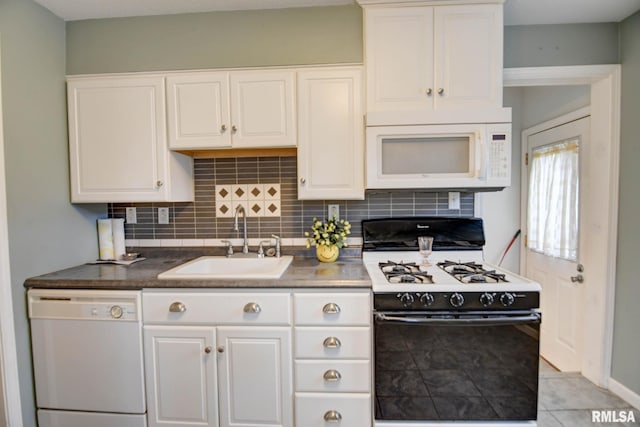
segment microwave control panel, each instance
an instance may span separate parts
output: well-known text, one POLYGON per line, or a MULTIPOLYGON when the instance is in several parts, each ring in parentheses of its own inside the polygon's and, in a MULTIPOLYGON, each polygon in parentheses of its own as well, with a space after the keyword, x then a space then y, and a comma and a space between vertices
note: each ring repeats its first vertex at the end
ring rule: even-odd
POLYGON ((511 141, 507 133, 490 133, 489 138, 488 156, 489 160, 487 167, 487 179, 502 179, 509 180, 511 172, 510 169, 510 158, 511 154, 510 145, 511 141))

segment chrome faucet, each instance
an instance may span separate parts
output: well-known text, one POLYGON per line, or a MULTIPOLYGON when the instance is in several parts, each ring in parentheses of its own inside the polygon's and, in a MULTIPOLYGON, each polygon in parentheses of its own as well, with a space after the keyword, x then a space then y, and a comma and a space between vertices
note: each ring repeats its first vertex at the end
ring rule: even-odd
POLYGON ((234 231, 239 231, 238 220, 239 213, 241 212, 243 217, 243 248, 242 250, 243 254, 247 254, 249 251, 248 246, 247 231, 246 212, 243 205, 238 205, 235 210, 234 219, 234 231))

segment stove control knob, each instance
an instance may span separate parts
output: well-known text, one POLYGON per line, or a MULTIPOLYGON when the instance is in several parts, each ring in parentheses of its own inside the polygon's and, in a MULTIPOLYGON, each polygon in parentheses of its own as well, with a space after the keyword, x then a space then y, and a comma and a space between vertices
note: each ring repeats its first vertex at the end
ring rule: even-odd
POLYGON ((479 298, 480 303, 485 307, 487 307, 493 304, 494 300, 494 296, 491 294, 486 292, 482 294, 481 294, 479 298))
POLYGON ((452 306, 456 308, 457 308, 461 307, 464 303, 464 297, 462 294, 458 293, 453 293, 450 298, 449 301, 452 306))
POLYGON ((411 294, 407 292, 407 293, 400 294, 398 295, 400 300, 404 307, 408 307, 413 304, 414 300, 414 296, 411 294))
POLYGON ((435 300, 432 294, 428 293, 424 293, 420 298, 420 302, 425 306, 431 306, 434 302, 435 300))
POLYGON ((500 296, 500 300, 501 304, 505 307, 508 307, 514 304, 515 300, 514 295, 510 293, 504 293, 500 296))

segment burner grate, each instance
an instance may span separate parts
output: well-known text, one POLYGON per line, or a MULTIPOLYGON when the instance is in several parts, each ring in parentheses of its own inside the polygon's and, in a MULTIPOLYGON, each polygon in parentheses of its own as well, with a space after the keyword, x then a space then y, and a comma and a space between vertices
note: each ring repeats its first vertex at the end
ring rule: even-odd
POLYGON ((415 283, 424 284, 432 284, 433 280, 432 275, 428 274, 428 272, 421 269, 419 265, 413 262, 406 263, 402 261, 399 262, 387 261, 385 262, 380 262, 379 266, 389 283, 400 283, 411 284, 415 283))
POLYGON ((446 260, 437 264, 442 269, 462 283, 468 284, 477 283, 501 283, 508 282, 505 274, 497 273, 496 270, 488 270, 483 267, 483 265, 475 262, 458 262, 446 260))

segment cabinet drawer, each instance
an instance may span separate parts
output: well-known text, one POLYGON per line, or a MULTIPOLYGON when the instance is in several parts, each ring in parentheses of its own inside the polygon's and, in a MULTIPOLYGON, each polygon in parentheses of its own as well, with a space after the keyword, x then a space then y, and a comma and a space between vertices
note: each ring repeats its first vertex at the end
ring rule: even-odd
POLYGON ((312 393, 296 393, 296 427, 324 427, 335 425, 354 427, 371 427, 371 398, 370 394, 362 393, 346 393, 334 394, 312 393), (339 417, 341 421, 327 421, 325 417, 329 419, 333 415, 339 417))
POLYGON ((370 392, 371 386, 371 366, 369 360, 351 360, 347 361, 335 360, 328 361, 320 360, 299 360, 295 362, 295 373, 296 391, 303 392, 362 392, 366 393, 370 392))
POLYGON ((339 359, 370 359, 371 347, 371 339, 370 328, 366 327, 330 327, 326 328, 312 327, 295 327, 295 358, 309 358, 316 359, 320 358, 339 359))
POLYGON ((294 320, 297 325, 369 325, 371 317, 371 307, 370 302, 371 298, 369 292, 351 293, 331 293, 328 291, 321 293, 298 293, 294 294, 294 320))
POLYGON ((210 293, 199 293, 179 292, 163 293, 143 292, 142 302, 143 310, 143 321, 149 323, 180 324, 256 324, 287 325, 291 324, 291 298, 289 293, 226 293, 222 292, 210 293), (179 311, 182 307, 184 311, 179 311))

